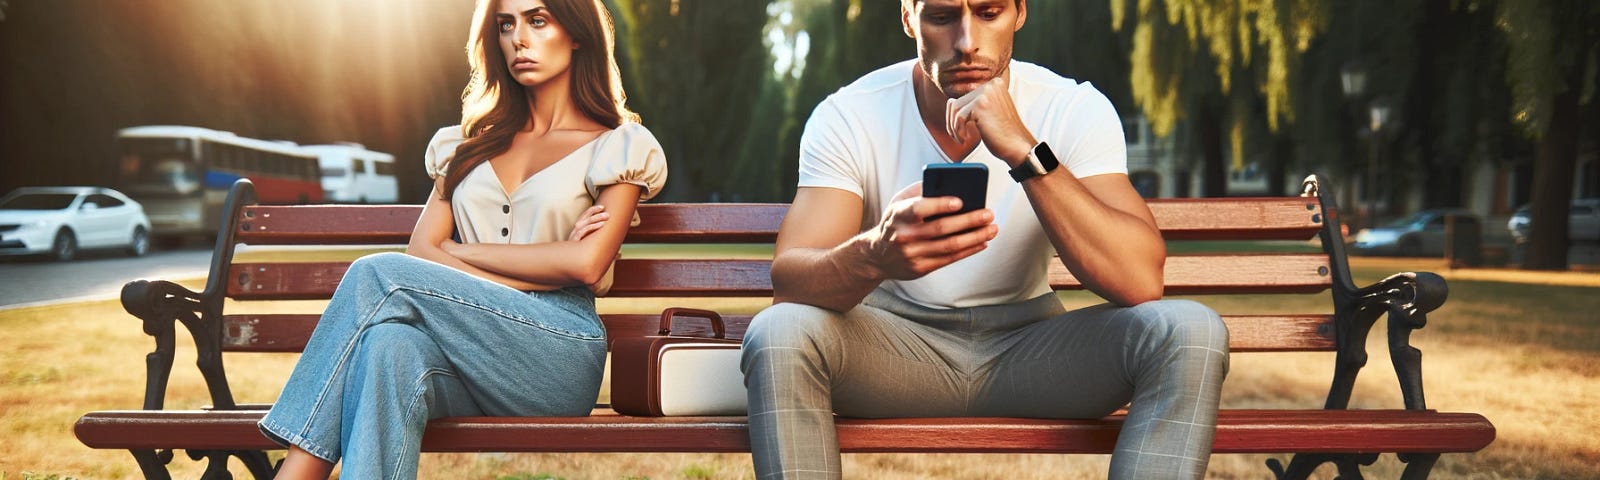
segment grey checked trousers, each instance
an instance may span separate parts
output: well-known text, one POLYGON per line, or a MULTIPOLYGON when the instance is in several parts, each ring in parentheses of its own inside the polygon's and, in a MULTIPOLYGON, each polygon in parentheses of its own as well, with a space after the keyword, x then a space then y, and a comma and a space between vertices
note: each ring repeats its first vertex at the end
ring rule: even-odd
POLYGON ((1066 313, 1054 294, 1012 304, 956 309, 931 309, 903 300, 879 290, 845 314, 798 304, 777 304, 757 314, 745 336, 742 363, 749 397, 751 446, 758 479, 833 479, 842 476, 833 415, 868 418, 950 416, 988 416, 1042 418, 1102 418, 1132 401, 1112 458, 1109 476, 1116 479, 1201 478, 1205 472, 1214 436, 1219 393, 1228 368, 1228 331, 1218 315, 1206 306, 1185 300, 1161 300, 1126 308, 1103 304, 1066 313))

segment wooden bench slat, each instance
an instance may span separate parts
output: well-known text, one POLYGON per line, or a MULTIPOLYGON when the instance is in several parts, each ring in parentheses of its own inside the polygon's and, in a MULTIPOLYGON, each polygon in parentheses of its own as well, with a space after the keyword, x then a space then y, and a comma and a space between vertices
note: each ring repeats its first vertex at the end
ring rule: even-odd
MULTIPOLYGON (((1314 293, 1327 289, 1331 284, 1326 256, 1318 254, 1274 254, 1270 255, 1189 255, 1168 257, 1165 273, 1167 294, 1269 293, 1314 293)), ((622 259, 617 263, 610 297, 763 297, 772 295, 769 260, 622 259)), ((299 263, 236 263, 230 267, 229 297, 244 300, 322 299, 330 296, 348 267, 349 262, 303 262, 299 263)), ((1052 286, 1058 290, 1082 289, 1081 283, 1057 261, 1050 265, 1049 276, 1052 286)))
MULTIPOLYGON (((238 240, 255 245, 297 244, 405 244, 421 211, 420 205, 319 205, 315 206, 251 206, 243 209, 238 240)), ((1321 225, 1319 207, 1314 199, 1274 197, 1266 198, 1196 199, 1152 199, 1148 202, 1164 237, 1170 240, 1265 239, 1304 240, 1315 236, 1321 225)), ((644 204, 639 207, 642 224, 629 230, 627 243, 773 243, 787 204, 644 204)))
MULTIPOLYGON (((383 205, 375 206, 319 205, 315 206, 251 206, 244 209, 237 240, 252 245, 308 244, 403 244, 408 242, 411 231, 421 211, 420 205, 383 205)), ((631 228, 625 242, 630 243, 770 243, 775 240, 778 227, 788 208, 787 204, 645 204, 639 206, 641 225, 631 228)))
POLYGON ((1314 198, 1276 197, 1201 199, 1182 198, 1146 200, 1165 240, 1308 240, 1317 235, 1323 225, 1321 207, 1314 198))
MULTIPOLYGON (((1231 352, 1282 351, 1333 351, 1336 347, 1331 315, 1223 315, 1229 329, 1231 352)), ((226 352, 301 352, 319 318, 319 314, 246 314, 224 316, 222 347, 226 352)), ((659 316, 642 314, 602 314, 609 339, 657 335, 659 316)), ((710 337, 712 333, 708 323, 697 319, 681 319, 674 323, 674 335, 710 337)), ((723 316, 728 338, 741 339, 752 317, 748 315, 723 316)))
MULTIPOLYGON (((1494 427, 1478 414, 1393 410, 1224 410, 1220 412, 1213 453, 1348 452, 1471 452, 1484 448, 1495 438, 1494 427)), ((649 418, 601 414, 587 417, 455 417, 431 421, 423 441, 424 452, 749 452, 745 417, 683 417, 649 418)), ((1096 420, 1056 420, 1001 418, 838 419, 839 445, 844 452, 948 453, 1110 453, 1124 418, 1115 416, 1096 420)), ((255 424, 265 413, 260 411, 94 411, 80 418, 73 429, 78 439, 93 449, 280 449, 258 431, 255 424)))

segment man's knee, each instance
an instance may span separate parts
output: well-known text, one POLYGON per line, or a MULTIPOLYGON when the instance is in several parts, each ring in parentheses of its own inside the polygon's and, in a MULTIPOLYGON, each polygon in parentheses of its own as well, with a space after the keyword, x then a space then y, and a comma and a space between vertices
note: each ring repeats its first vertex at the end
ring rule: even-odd
POLYGON ((838 319, 838 313, 807 305, 791 303, 780 303, 764 309, 753 318, 743 340, 741 366, 748 373, 751 363, 755 361, 757 356, 787 352, 804 355, 815 354, 821 349, 821 345, 833 342, 830 324, 838 319))
POLYGON ((1163 339, 1160 343, 1173 348, 1205 348, 1218 351, 1225 354, 1229 351, 1227 326, 1216 312, 1210 308, 1197 302, 1186 300, 1160 300, 1137 305, 1129 309, 1144 330, 1146 337, 1163 339))

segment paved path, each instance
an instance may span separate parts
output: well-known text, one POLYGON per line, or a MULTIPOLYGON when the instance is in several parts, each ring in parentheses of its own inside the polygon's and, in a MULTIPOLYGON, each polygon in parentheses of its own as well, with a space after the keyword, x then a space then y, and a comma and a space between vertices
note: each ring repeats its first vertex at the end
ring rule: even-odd
POLYGON ((118 297, 123 284, 136 279, 159 279, 180 280, 206 277, 211 250, 201 247, 178 250, 153 252, 143 257, 131 257, 115 252, 85 252, 80 259, 68 262, 53 262, 35 258, 0 258, 0 310, 73 301, 100 300, 118 297))

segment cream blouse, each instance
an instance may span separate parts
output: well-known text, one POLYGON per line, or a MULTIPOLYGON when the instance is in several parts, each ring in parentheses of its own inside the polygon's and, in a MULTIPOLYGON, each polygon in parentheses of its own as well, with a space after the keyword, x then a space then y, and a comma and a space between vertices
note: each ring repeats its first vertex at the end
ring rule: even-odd
MULTIPOLYGON (((640 201, 649 200, 660 191, 667 177, 667 166, 661 147, 651 132, 638 123, 626 123, 606 132, 535 174, 507 193, 488 162, 483 162, 466 175, 454 192, 451 204, 456 229, 463 243, 531 244, 566 240, 580 215, 595 203, 602 187, 622 183, 637 185, 644 189, 640 201)), ((444 175, 458 145, 464 142, 460 125, 439 129, 433 137, 425 154, 425 168, 429 176, 436 179, 444 175)), ((613 269, 608 269, 598 287, 598 292, 603 295, 612 284, 613 269)), ((641 222, 636 212, 630 223, 635 226, 641 222)))

